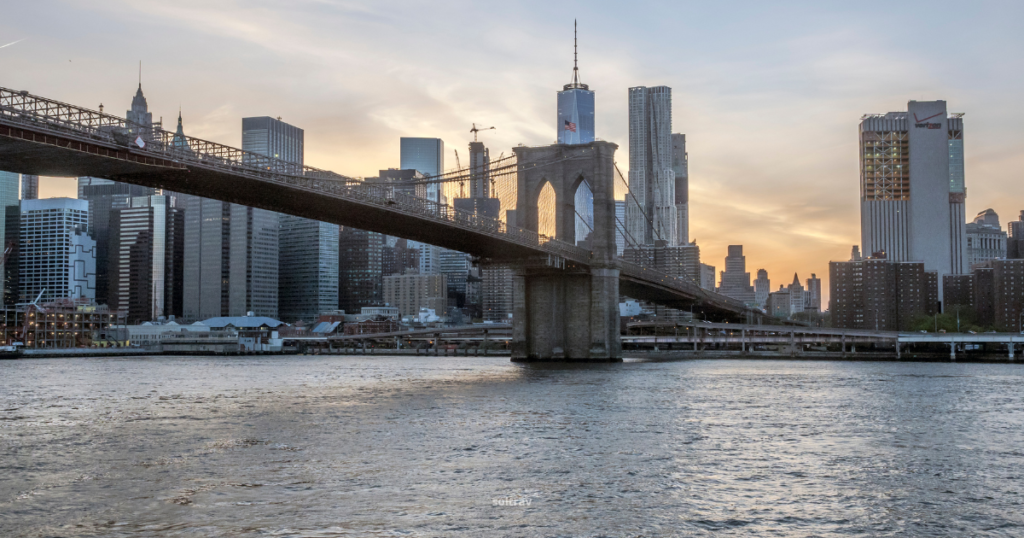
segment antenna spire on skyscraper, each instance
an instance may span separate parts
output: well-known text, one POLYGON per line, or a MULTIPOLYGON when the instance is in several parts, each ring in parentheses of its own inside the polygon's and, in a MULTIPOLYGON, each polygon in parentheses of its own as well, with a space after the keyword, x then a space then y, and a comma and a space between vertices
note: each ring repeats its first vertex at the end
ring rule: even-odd
POLYGON ((578 72, 578 55, 577 32, 577 22, 574 18, 574 64, 572 84, 575 86, 580 84, 578 72))

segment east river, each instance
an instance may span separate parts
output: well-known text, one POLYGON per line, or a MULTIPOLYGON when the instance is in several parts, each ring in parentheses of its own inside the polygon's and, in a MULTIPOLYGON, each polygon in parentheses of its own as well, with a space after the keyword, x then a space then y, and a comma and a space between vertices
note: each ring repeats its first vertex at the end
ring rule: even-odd
POLYGON ((0 536, 310 536, 603 536, 776 535, 1023 536, 1024 528, 1024 365, 984 364, 734 361, 628 362, 614 365, 535 366, 512 364, 507 358, 300 357, 67 359, 0 361, 0 536))

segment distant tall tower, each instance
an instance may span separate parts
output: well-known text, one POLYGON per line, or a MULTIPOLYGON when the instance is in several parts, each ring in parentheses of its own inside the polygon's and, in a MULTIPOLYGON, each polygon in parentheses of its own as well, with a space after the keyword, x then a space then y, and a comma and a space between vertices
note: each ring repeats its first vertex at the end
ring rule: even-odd
POLYGON ((805 299, 806 305, 805 310, 813 311, 815 313, 820 313, 821 309, 821 279, 815 276, 817 274, 812 273, 810 278, 806 279, 807 285, 805 299))
MULTIPOLYGON (((96 256, 95 265, 95 288, 97 303, 106 304, 110 297, 110 250, 111 217, 116 210, 129 207, 131 199, 135 197, 148 197, 156 194, 156 189, 98 178, 84 176, 78 178, 78 199, 88 200, 88 212, 89 220, 88 233, 95 241, 96 256)), ((126 114, 127 120, 135 125, 131 129, 146 140, 153 139, 157 129, 161 128, 161 122, 152 122, 152 114, 148 110, 147 101, 142 91, 141 82, 132 100, 131 107, 126 114)))
POLYGON ((754 282, 755 304, 758 308, 764 308, 767 302, 769 294, 771 293, 771 285, 766 269, 759 269, 757 272, 757 277, 754 282))
MULTIPOLYGON (((437 138, 422 138, 402 137, 400 141, 400 168, 417 170, 422 174, 428 176, 440 176, 444 170, 444 141, 437 138)), ((439 269, 440 261, 440 247, 417 242, 409 242, 409 247, 418 249, 420 254, 420 274, 436 274, 439 269)), ((439 185, 435 183, 427 184, 426 196, 430 200, 441 203, 447 203, 439 189, 439 185)))
POLYGON ((744 302, 749 305, 755 304, 756 297, 754 288, 750 285, 750 273, 745 271, 745 258, 742 245, 728 245, 728 255, 725 259, 725 270, 721 274, 721 282, 719 293, 744 302))
POLYGON ((140 80, 137 91, 132 100, 131 108, 126 113, 126 117, 127 121, 135 125, 129 128, 133 133, 143 137, 146 141, 155 139, 158 132, 162 127, 162 122, 153 122, 152 113, 148 111, 148 103, 141 88, 141 68, 140 70, 140 80))
MULTIPOLYGON (((400 169, 406 170, 411 169, 416 170, 426 176, 438 176, 444 172, 444 141, 437 138, 424 138, 402 137, 400 141, 400 169)), ((440 201, 440 193, 437 184, 429 184, 427 188, 427 198, 434 201, 440 201)))
POLYGON ((677 235, 677 245, 684 245, 689 243, 688 212, 688 154, 686 150, 686 134, 672 134, 672 144, 673 148, 672 159, 672 166, 675 177, 675 200, 677 235))
POLYGON ((576 25, 574 20, 574 63, 573 74, 571 82, 563 86, 563 91, 558 92, 557 103, 557 119, 556 128, 559 144, 585 144, 595 141, 595 97, 594 92, 589 90, 588 85, 582 83, 579 78, 576 41, 576 25))
POLYGON ((632 237, 648 245, 654 245, 656 241, 665 241, 667 245, 676 245, 678 241, 675 202, 675 175, 673 169, 673 153, 671 131, 671 88, 664 86, 650 87, 634 87, 629 89, 629 187, 632 194, 627 209, 627 226, 632 237))

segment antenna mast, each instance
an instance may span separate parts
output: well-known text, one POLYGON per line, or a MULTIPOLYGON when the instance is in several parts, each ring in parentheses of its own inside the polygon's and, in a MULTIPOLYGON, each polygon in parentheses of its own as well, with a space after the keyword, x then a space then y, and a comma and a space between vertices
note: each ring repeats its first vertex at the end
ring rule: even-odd
POLYGON ((574 18, 574 61, 573 84, 579 84, 578 69, 578 56, 577 33, 577 22, 574 18))
POLYGON ((574 60, 573 75, 570 84, 564 85, 564 90, 579 89, 587 90, 588 86, 580 81, 578 69, 578 44, 577 31, 578 23, 574 18, 574 60))

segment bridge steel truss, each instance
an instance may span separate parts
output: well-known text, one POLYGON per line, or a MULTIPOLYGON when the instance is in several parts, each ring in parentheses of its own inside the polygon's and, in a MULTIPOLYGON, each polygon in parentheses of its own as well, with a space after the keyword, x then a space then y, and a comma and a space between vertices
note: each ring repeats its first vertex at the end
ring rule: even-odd
MULTIPOLYGON (((504 219, 487 217, 396 191, 394 184, 367 182, 325 170, 276 159, 224 145, 159 129, 148 130, 117 116, 6 88, 0 87, 0 170, 37 175, 98 177, 271 210, 410 239, 464 252, 492 261, 546 258, 548 266, 592 265, 594 252, 569 242, 546 236, 522 226, 509 226, 504 219)), ((701 289, 696 284, 617 259, 625 293, 632 297, 677 307, 694 305, 694 310, 718 319, 749 319, 763 315, 733 299, 701 289)), ((523 166, 514 155, 492 162, 490 174, 507 179, 492 190, 506 208, 514 208, 518 197, 514 179, 527 167, 560 166, 560 161, 536 161, 523 166)), ((471 179, 475 172, 466 168, 424 181, 454 185, 471 179)))

